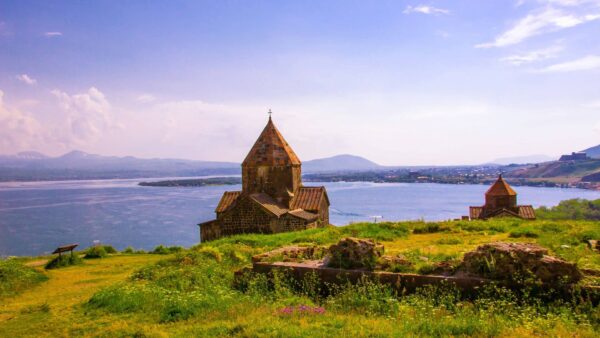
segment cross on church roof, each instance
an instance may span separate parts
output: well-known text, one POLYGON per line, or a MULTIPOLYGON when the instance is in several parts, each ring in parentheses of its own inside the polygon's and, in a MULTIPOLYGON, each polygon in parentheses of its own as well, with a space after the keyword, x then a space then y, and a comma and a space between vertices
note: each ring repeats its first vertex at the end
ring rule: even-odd
POLYGON ((272 112, 270 108, 268 112, 269 118, 270 120, 271 118, 272 112))

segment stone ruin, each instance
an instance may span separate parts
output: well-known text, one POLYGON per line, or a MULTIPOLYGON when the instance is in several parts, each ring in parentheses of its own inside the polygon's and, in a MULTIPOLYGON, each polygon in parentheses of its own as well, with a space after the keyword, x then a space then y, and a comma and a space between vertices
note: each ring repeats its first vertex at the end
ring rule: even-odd
POLYGON ((473 251, 466 253, 457 272, 467 275, 482 277, 506 282, 510 284, 522 284, 534 281, 547 285, 556 286, 575 284, 581 280, 583 276, 575 264, 548 255, 548 250, 538 245, 529 243, 512 243, 496 242, 482 245, 473 251))
POLYGON ((300 247, 293 246, 276 249, 253 257, 253 271, 258 272, 267 272, 281 267, 291 268, 299 277, 311 271, 317 272, 323 281, 333 282, 341 273, 352 278, 363 276, 374 277, 410 289, 429 284, 435 284, 449 281, 464 289, 475 289, 479 286, 494 281, 509 287, 519 287, 523 285, 541 285, 558 288, 576 284, 584 277, 575 264, 548 255, 548 250, 536 244, 495 242, 482 245, 473 251, 466 253, 462 262, 441 262, 434 264, 434 269, 427 275, 411 273, 394 273, 392 267, 400 265, 409 268, 413 264, 402 256, 386 256, 382 245, 371 240, 348 237, 329 247, 317 246, 300 247))

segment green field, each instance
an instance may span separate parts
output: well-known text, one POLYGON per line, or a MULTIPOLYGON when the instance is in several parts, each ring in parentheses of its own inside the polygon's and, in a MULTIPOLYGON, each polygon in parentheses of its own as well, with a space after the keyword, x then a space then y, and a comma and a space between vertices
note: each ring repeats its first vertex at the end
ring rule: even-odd
MULTIPOLYGON (((242 289, 232 287, 234 271, 249 265, 251 256, 284 245, 331 244, 346 236, 371 238, 383 243, 387 254, 401 253, 414 262, 417 271, 438 261, 461 259, 462 255, 483 243, 495 241, 535 242, 549 249, 552 254, 577 264, 582 268, 600 270, 600 255, 587 247, 585 240, 600 237, 600 223, 580 220, 543 220, 528 222, 511 219, 490 221, 462 221, 433 223, 409 222, 372 224, 366 223, 274 235, 242 235, 223 239, 171 254, 111 254, 105 258, 84 260, 84 264, 44 271, 41 258, 0 262, 0 281, 3 287, 0 296, 0 337, 22 337, 101 336, 105 337, 276 336, 287 337, 322 336, 532 336, 597 337, 600 330, 600 309, 588 303, 569 301, 542 301, 523 292, 515 293, 499 288, 489 288, 477 299, 461 299, 452 288, 424 289, 416 294, 400 296, 383 286, 368 281, 361 285, 340 287, 329 296, 320 294, 313 283, 294 284, 282 274, 271 284, 261 277, 249 278, 242 289)), ((587 278, 582 283, 598 285, 598 279, 587 278)))

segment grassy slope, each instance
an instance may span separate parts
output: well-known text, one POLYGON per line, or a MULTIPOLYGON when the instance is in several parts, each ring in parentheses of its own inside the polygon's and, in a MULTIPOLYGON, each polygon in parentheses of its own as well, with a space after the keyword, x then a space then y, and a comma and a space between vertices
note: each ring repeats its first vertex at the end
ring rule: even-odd
POLYGON ((584 176, 600 171, 600 160, 586 160, 588 161, 564 162, 556 161, 537 165, 525 169, 517 170, 511 173, 509 176, 523 178, 529 178, 533 180, 544 181, 554 181, 558 183, 577 182, 584 176))
POLYGON ((495 297, 491 300, 478 302, 463 302, 452 298, 452 293, 396 298, 374 286, 347 290, 334 297, 322 299, 291 291, 283 282, 268 290, 257 281, 244 293, 231 288, 232 272, 249 263, 250 256, 282 245, 308 243, 330 244, 345 236, 371 237, 383 242, 387 253, 402 253, 418 262, 423 256, 432 261, 449 258, 460 258, 463 253, 482 243, 497 240, 528 241, 537 242, 551 249, 553 253, 588 268, 600 269, 600 255, 589 250, 581 240, 600 235, 599 223, 580 221, 550 221, 522 222, 511 220, 485 222, 448 222, 432 228, 433 233, 412 234, 412 229, 425 229, 424 223, 365 224, 274 235, 243 235, 208 243, 168 258, 156 255, 118 255, 103 259, 86 261, 86 265, 48 271, 49 281, 3 301, 0 307, 0 336, 229 336, 233 335, 320 336, 408 335, 593 336, 600 328, 599 308, 583 309, 560 304, 547 308, 541 305, 520 305, 509 297, 495 297), (324 315, 280 315, 279 310, 286 306, 299 304, 318 305, 327 309, 324 315), (136 269, 135 278, 127 279, 136 269), (158 265, 152 265, 160 259, 165 259, 158 265))

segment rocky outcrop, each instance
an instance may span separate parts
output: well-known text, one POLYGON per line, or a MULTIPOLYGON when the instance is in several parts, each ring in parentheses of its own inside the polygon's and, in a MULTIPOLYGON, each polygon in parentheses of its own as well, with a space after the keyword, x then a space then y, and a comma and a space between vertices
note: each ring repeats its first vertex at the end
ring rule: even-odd
POLYGON ((359 269, 374 270, 378 260, 382 255, 384 250, 383 246, 371 240, 348 237, 342 239, 336 244, 330 246, 325 262, 328 267, 347 269, 359 269))
POLYGON ((311 246, 302 247, 298 246, 287 246, 264 253, 253 256, 252 259, 253 262, 282 261, 282 262, 295 261, 310 260, 317 259, 322 257, 325 251, 325 247, 311 246))
POLYGON ((541 283, 547 285, 558 286, 576 283, 583 278, 581 273, 574 264, 565 261, 548 255, 548 250, 535 244, 525 243, 512 243, 496 242, 479 246, 476 250, 465 254, 463 261, 459 269, 463 273, 503 281, 513 284, 541 283))

